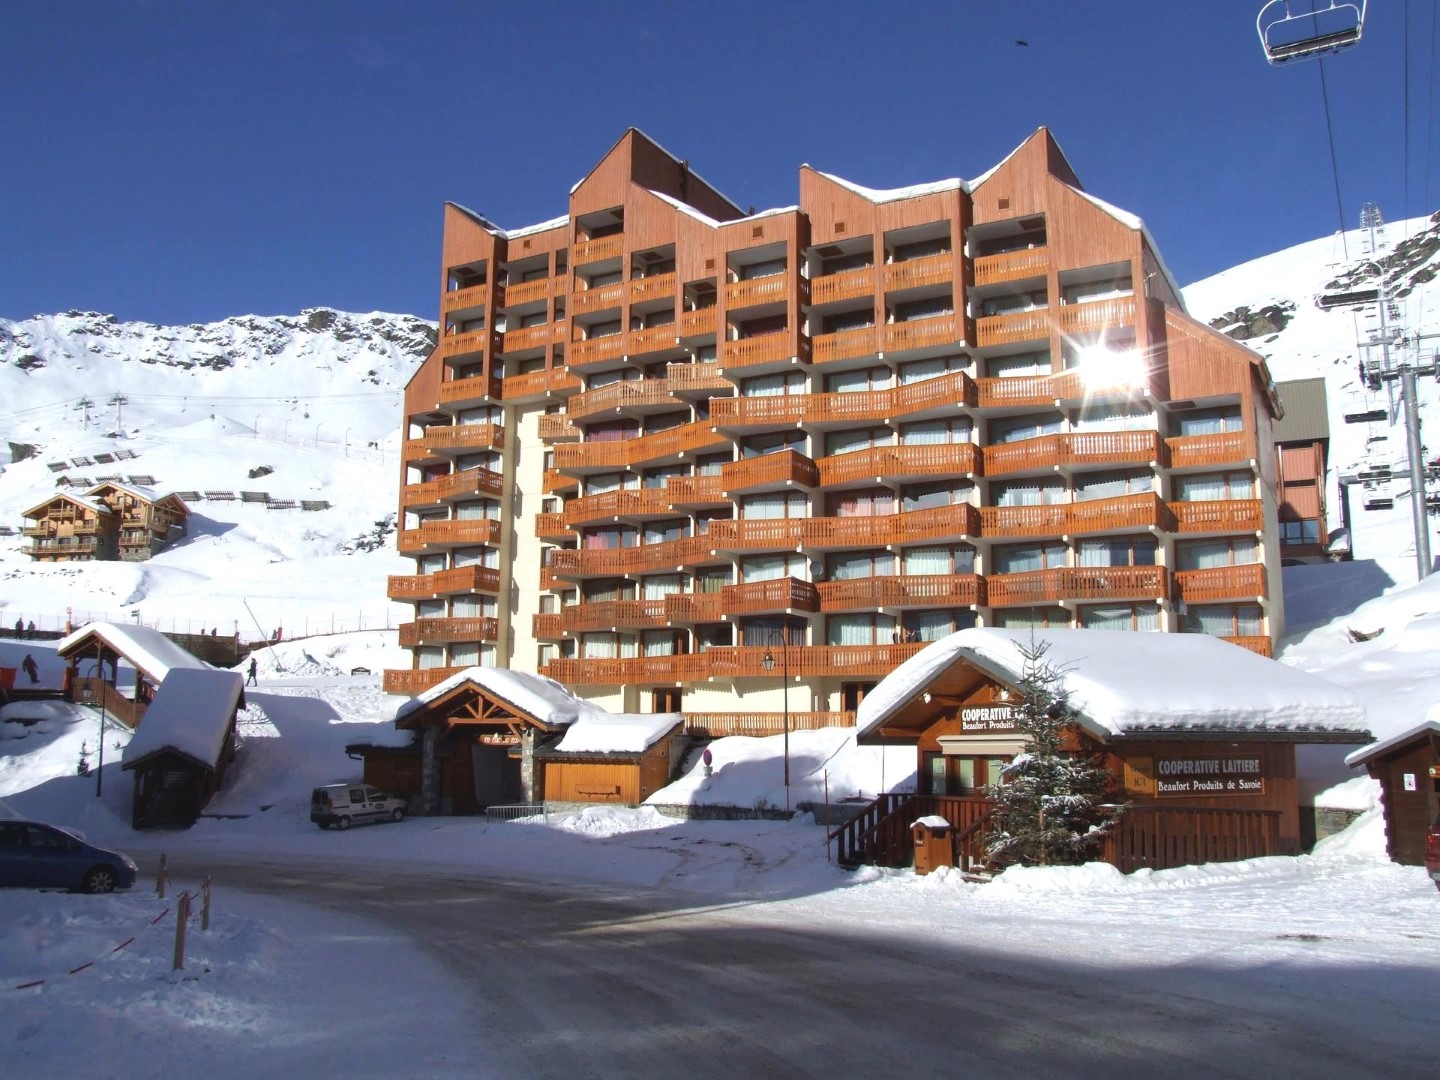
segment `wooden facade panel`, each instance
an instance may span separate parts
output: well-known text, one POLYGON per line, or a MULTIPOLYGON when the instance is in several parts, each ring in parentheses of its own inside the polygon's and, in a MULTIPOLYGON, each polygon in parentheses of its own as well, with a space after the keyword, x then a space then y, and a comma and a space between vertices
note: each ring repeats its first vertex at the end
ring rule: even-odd
POLYGON ((690 170, 684 161, 678 160, 656 145, 632 132, 630 136, 632 152, 631 177, 634 183, 651 190, 659 191, 678 199, 717 220, 724 221, 740 216, 740 211, 722 194, 690 170))
POLYGON ((640 770, 638 763, 626 762, 621 763, 586 761, 574 762, 550 760, 545 763, 545 797, 548 801, 635 804, 639 802, 640 770))
POLYGON ((974 224, 980 224, 1043 213, 1046 209, 1047 183, 1050 155, 1046 144, 1051 141, 1048 132, 1042 129, 1034 134, 991 173, 972 193, 974 224))
POLYGON ((1282 517, 1287 510, 1291 517, 1308 518, 1319 518, 1322 510, 1319 485, 1312 481, 1307 483, 1285 484, 1281 492, 1281 503, 1282 517))
POLYGON ((1279 448, 1280 464, 1280 480, 1286 483, 1314 481, 1322 475, 1322 458, 1320 445, 1316 442, 1297 446, 1283 446, 1279 448))
POLYGON ((676 244, 677 219, 686 216, 642 186, 632 183, 627 194, 625 216, 626 251, 637 251, 676 244))
POLYGON ((631 151, 635 138, 633 130, 625 133, 606 155, 579 184, 570 196, 569 212, 572 219, 587 214, 619 207, 625 203, 631 176, 631 151))
POLYGON ((1427 830, 1440 811, 1440 781, 1429 776, 1430 767, 1440 762, 1440 753, 1430 740, 1421 740, 1393 756, 1370 765, 1371 774, 1380 780, 1386 820, 1387 850, 1392 860, 1403 865, 1423 865, 1427 830), (1406 776, 1413 777, 1414 790, 1406 789, 1406 776))
POLYGON ((799 196, 801 209, 810 219, 813 244, 826 245, 860 236, 873 234, 876 230, 877 208, 869 200, 838 184, 808 166, 802 166, 799 176, 799 196), (843 223, 844 229, 835 228, 843 223))
POLYGON ((450 268, 483 260, 491 260, 490 279, 493 283, 493 270, 496 253, 497 238, 466 213, 452 205, 447 205, 444 212, 440 290, 443 294, 447 286, 447 278, 450 268))

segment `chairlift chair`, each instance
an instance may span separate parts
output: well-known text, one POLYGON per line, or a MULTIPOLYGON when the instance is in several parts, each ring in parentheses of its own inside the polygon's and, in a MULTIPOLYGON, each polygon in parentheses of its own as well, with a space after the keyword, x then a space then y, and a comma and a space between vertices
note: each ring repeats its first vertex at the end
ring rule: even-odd
POLYGON ((1390 493, 1383 487, 1366 485, 1363 495, 1362 508, 1367 511, 1393 509, 1394 501, 1390 493))
POLYGON ((1268 62, 1274 65, 1340 51, 1360 43, 1368 0, 1267 0, 1257 16, 1257 31, 1268 62))
POLYGON ((1369 423, 1382 422, 1388 419, 1388 411, 1383 408, 1359 409, 1343 413, 1344 422, 1348 424, 1357 423, 1369 423))

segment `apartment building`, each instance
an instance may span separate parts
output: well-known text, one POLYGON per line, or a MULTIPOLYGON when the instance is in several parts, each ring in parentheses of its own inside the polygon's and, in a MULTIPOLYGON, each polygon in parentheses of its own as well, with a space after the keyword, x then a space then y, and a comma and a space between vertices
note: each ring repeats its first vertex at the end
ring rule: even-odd
POLYGON ((414 666, 384 674, 388 692, 415 694, 471 664, 536 670, 616 712, 684 711, 690 731, 753 734, 847 722, 868 688, 926 643, 964 627, 1085 627, 1213 634, 1267 655, 1282 628, 1273 423, 1283 413, 1262 357, 1187 316, 1174 281, 1141 220, 1084 192, 1052 135, 1043 127, 983 176, 878 192, 802 165, 797 206, 756 213, 734 204, 678 158, 632 128, 572 190, 564 217, 509 231, 454 203, 445 207, 440 283, 441 339, 405 391, 400 553, 415 560, 415 574, 390 578, 389 597, 415 605, 400 635, 414 666))

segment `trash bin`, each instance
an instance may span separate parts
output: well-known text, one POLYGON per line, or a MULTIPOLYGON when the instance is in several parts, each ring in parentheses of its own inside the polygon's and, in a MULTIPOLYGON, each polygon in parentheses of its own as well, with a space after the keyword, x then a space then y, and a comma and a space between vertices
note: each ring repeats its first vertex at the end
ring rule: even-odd
POLYGON ((940 867, 953 867, 955 863, 953 826, 943 817, 936 815, 929 815, 914 822, 911 828, 914 841, 914 869, 917 874, 927 874, 940 867))

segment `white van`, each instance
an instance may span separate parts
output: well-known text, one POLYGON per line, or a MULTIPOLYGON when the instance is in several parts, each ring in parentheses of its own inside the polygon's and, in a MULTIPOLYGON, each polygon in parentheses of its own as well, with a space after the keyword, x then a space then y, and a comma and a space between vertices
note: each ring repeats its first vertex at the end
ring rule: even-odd
POLYGON ((335 784, 313 789, 310 819, 324 829, 332 825, 342 830, 348 829, 352 823, 388 821, 400 822, 405 815, 405 800, 385 793, 367 784, 335 784))

